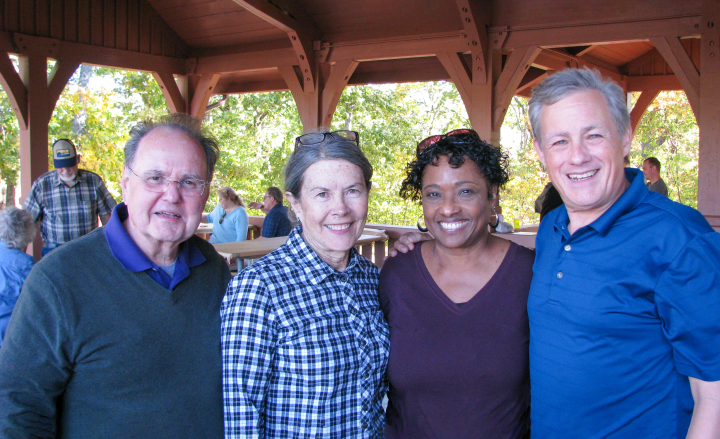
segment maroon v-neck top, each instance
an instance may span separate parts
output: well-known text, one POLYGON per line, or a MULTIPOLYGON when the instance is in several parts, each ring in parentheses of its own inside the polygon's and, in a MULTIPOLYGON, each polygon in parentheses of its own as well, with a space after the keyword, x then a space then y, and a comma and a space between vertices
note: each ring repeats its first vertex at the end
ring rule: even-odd
POLYGON ((529 437, 529 382, 528 359, 529 328, 526 308, 534 258, 534 251, 512 244, 495 274, 475 296, 464 304, 454 304, 440 289, 426 268, 419 245, 413 251, 387 260, 381 272, 379 290, 380 303, 390 328, 390 355, 387 373, 390 383, 386 430, 386 438, 484 438, 493 439, 529 437))

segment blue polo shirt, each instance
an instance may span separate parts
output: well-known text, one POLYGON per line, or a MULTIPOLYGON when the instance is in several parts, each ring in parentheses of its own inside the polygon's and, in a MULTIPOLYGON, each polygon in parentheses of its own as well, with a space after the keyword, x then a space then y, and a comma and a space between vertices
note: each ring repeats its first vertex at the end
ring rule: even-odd
POLYGON ((178 252, 174 274, 171 279, 160 266, 155 264, 142 252, 129 235, 121 223, 129 217, 127 207, 124 202, 119 204, 113 209, 111 218, 105 228, 105 234, 111 253, 126 270, 134 272, 146 271, 150 277, 164 287, 171 290, 190 275, 190 268, 202 264, 206 259, 199 250, 188 240, 180 244, 178 252))
POLYGON ((707 381, 720 381, 720 237, 699 212, 646 189, 640 170, 626 169, 625 174, 631 185, 616 203, 594 222, 569 235, 567 209, 564 205, 551 212, 541 224, 538 232, 534 275, 528 301, 530 326, 531 416, 532 438, 685 438, 692 413, 693 401, 687 376, 707 381))

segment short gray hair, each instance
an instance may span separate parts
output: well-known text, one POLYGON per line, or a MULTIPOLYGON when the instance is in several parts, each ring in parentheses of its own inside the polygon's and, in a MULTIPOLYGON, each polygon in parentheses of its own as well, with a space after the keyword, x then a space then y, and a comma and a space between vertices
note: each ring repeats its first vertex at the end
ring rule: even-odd
POLYGON ((600 92, 605 99, 611 117, 615 124, 621 139, 623 138, 631 123, 626 101, 626 96, 623 90, 617 83, 603 78, 598 71, 587 68, 580 69, 570 68, 551 75, 532 90, 532 97, 529 102, 529 115, 534 137, 541 145, 540 114, 543 106, 551 105, 568 96, 575 93, 594 90, 600 92))
POLYGON ((130 138, 126 144, 124 150, 124 165, 128 166, 132 165, 141 139, 151 131, 156 128, 162 127, 181 132, 198 142, 202 147, 206 155, 207 169, 207 182, 212 181, 215 166, 219 158, 219 142, 201 126, 201 121, 196 118, 186 114, 180 113, 176 113, 171 115, 163 116, 157 121, 149 119, 139 123, 132 128, 130 132, 130 138))
POLYGON ((7 248, 13 249, 24 250, 27 246, 34 238, 36 230, 32 216, 28 211, 15 207, 8 207, 0 211, 0 241, 4 242, 7 248))
POLYGON ((293 195, 296 199, 300 199, 300 194, 304 178, 305 171, 313 164, 322 160, 345 160, 359 167, 363 174, 366 188, 370 187, 373 172, 373 168, 359 146, 359 139, 357 144, 353 141, 335 138, 327 135, 321 144, 307 145, 298 144, 287 163, 284 170, 285 184, 285 190, 293 195))

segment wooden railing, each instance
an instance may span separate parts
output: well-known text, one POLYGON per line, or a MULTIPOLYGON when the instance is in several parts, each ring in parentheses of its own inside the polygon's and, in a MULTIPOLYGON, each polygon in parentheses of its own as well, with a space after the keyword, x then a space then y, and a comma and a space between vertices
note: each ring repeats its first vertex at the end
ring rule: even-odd
MULTIPOLYGON (((417 228, 412 226, 402 226, 382 224, 366 224, 365 228, 364 235, 373 234, 384 235, 386 238, 372 243, 360 245, 357 248, 359 253, 374 263, 377 267, 382 267, 389 250, 402 235, 408 232, 417 230, 417 228)), ((510 240, 529 248, 535 248, 535 237, 534 233, 537 229, 537 225, 522 226, 519 232, 507 234, 497 234, 497 236, 510 240)), ((250 216, 249 221, 250 227, 248 235, 248 239, 254 239, 260 236, 264 217, 260 216, 250 216)))

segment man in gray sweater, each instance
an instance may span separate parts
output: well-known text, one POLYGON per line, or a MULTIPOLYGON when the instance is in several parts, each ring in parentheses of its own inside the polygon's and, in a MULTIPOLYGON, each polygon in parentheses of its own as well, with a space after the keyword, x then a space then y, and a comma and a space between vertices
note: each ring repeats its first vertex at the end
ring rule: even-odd
POLYGON ((198 121, 188 116, 174 115, 159 123, 145 122, 135 127, 126 146, 122 183, 124 201, 114 209, 108 225, 55 250, 37 264, 28 277, 10 321, 0 355, 0 438, 48 437, 67 438, 223 438, 223 427, 219 308, 230 274, 225 262, 208 243, 194 236, 207 200, 209 186, 219 153, 216 141, 202 132, 198 121))

